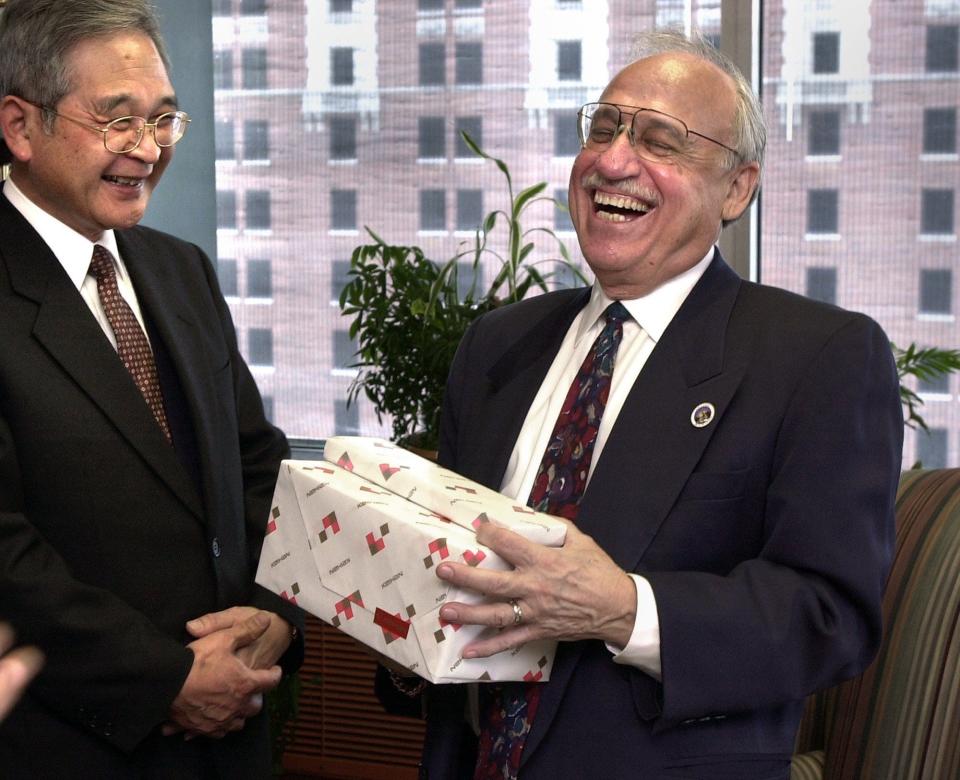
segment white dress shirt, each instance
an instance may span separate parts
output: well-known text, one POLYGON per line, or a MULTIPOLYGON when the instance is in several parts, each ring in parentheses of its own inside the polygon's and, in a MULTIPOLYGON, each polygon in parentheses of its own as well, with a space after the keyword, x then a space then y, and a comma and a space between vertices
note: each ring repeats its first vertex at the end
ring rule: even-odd
MULTIPOLYGON (((612 300, 605 295, 599 284, 594 283, 590 300, 573 321, 529 409, 508 463, 501 486, 501 492, 524 503, 529 497, 541 460, 568 391, 581 365, 604 324, 602 314, 612 300)), ((713 258, 712 248, 699 263, 641 298, 621 301, 631 315, 623 324, 623 336, 616 356, 608 400, 601 419, 588 476, 588 483, 622 407, 645 363, 670 322, 713 258)), ((608 644, 615 662, 635 666, 660 680, 661 673, 659 623, 653 591, 647 580, 640 575, 630 574, 637 589, 637 618, 627 647, 618 648, 608 644)))
POLYGON ((99 298, 96 281, 89 270, 95 243, 104 246, 110 253, 114 261, 119 292, 131 308, 146 336, 143 318, 131 280, 119 252, 113 230, 106 230, 96 242, 92 242, 32 202, 16 185, 11 178, 3 183, 3 194, 30 224, 52 251, 83 298, 115 350, 117 346, 115 337, 99 298))

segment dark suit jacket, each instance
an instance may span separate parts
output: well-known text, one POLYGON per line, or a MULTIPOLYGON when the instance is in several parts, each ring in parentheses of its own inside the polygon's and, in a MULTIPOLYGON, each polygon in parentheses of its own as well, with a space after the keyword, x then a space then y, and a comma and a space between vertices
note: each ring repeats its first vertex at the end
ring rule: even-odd
MULTIPOLYGON (((656 597, 661 633, 663 684, 634 668, 615 664, 601 641, 563 642, 522 757, 521 778, 598 777, 785 778, 804 696, 859 672, 875 653, 881 633, 880 598, 892 553, 894 495, 900 468, 903 424, 889 341, 869 318, 741 280, 717 255, 652 352, 613 428, 583 499, 577 521, 625 570, 647 576, 656 597), (691 424, 691 411, 705 401, 716 407, 716 418, 702 429, 691 424)), ((587 290, 551 293, 491 312, 476 322, 463 339, 449 378, 442 428, 441 461, 465 475, 497 488, 528 408, 573 318, 589 298, 587 290)), ((460 776, 456 755, 462 731, 451 715, 462 711, 459 686, 433 687, 424 762, 430 778, 460 776)))
MULTIPOLYGON (((184 621, 231 605, 254 604, 299 622, 299 611, 252 583, 275 478, 287 447, 284 435, 265 420, 257 388, 237 348, 235 333, 209 261, 197 247, 144 227, 116 233, 157 351, 171 367, 163 387, 172 407, 176 452, 165 441, 141 396, 88 308, 47 246, 8 201, 0 194, 0 619, 11 621, 23 641, 37 644, 47 654, 47 665, 13 715, 0 728, 0 773, 4 777, 93 777, 194 776, 202 766, 218 767, 229 777, 262 777, 268 757, 264 718, 253 719, 245 731, 222 742, 160 737, 159 729, 192 664, 184 621)), ((285 661, 296 664, 296 647, 285 661)))

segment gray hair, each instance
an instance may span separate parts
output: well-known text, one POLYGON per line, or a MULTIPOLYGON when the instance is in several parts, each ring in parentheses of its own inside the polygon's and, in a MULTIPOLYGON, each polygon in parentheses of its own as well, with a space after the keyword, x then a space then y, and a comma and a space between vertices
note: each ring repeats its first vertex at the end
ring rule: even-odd
MULTIPOLYGON (((641 33, 634 39, 633 58, 637 60, 656 55, 676 52, 685 53, 706 61, 714 65, 731 78, 735 85, 736 101, 734 120, 734 146, 741 162, 757 162, 762 172, 766 140, 766 129, 761 106, 758 97, 741 72, 731 59, 721 52, 700 33, 695 31, 689 37, 679 30, 665 29, 641 33)), ((730 153, 729 167, 733 167, 737 162, 730 153)), ((756 197, 759 185, 754 189, 751 204, 756 197)))
MULTIPOLYGON (((170 64, 155 11, 146 0, 8 0, 0 14, 0 97, 11 94, 44 106, 55 107, 72 89, 71 75, 67 65, 67 57, 73 47, 85 40, 127 31, 143 33, 153 41, 166 69, 170 72, 170 64)), ((50 130, 54 115, 45 111, 46 128, 50 130)))

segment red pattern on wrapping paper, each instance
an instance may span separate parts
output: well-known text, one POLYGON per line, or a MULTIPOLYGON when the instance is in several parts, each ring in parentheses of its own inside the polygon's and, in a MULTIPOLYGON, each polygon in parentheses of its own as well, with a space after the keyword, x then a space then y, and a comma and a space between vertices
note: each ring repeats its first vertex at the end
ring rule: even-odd
POLYGON ((476 489, 467 486, 461 485, 449 485, 444 488, 451 491, 462 491, 467 493, 471 495, 476 495, 476 489))
POLYGON ((399 638, 406 639, 410 628, 410 622, 402 619, 399 613, 392 614, 380 608, 376 608, 373 621, 376 625, 380 626, 386 638, 388 634, 394 638, 399 638))
POLYGON ((387 481, 396 473, 403 469, 410 469, 406 466, 391 466, 387 463, 383 463, 378 466, 385 481, 387 481))
POLYGON ((480 564, 486 557, 485 553, 481 550, 479 550, 475 553, 467 549, 463 554, 464 561, 469 565, 474 567, 480 564))
POLYGON ((119 292, 112 254, 102 245, 94 245, 90 271, 95 278, 100 301, 117 343, 117 353, 145 401, 168 443, 172 443, 172 437, 165 411, 163 398, 153 353, 145 334, 129 305, 119 292))
POLYGON ((348 453, 344 452, 338 460, 337 465, 346 470, 352 472, 354 467, 348 453))

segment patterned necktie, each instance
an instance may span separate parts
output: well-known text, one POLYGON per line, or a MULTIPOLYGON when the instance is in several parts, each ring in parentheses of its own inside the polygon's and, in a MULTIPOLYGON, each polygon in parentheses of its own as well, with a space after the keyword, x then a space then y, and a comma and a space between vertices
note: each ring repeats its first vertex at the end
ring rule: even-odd
MULTIPOLYGON (((540 464, 528 502, 536 510, 573 520, 577 514, 586 483, 601 417, 607 401, 616 353, 622 337, 623 321, 631 316, 618 300, 604 311, 605 326, 592 346, 569 389, 540 464)), ((524 744, 537 711, 542 687, 539 683, 513 683, 500 686, 494 691, 488 716, 481 731, 474 780, 516 780, 524 744)))
POLYGON ((95 245, 90 270, 96 280, 100 301, 116 339, 118 355, 134 381, 156 420, 168 443, 173 443, 164 407, 157 369, 152 350, 142 329, 133 312, 118 290, 114 265, 110 252, 101 245, 95 245))

